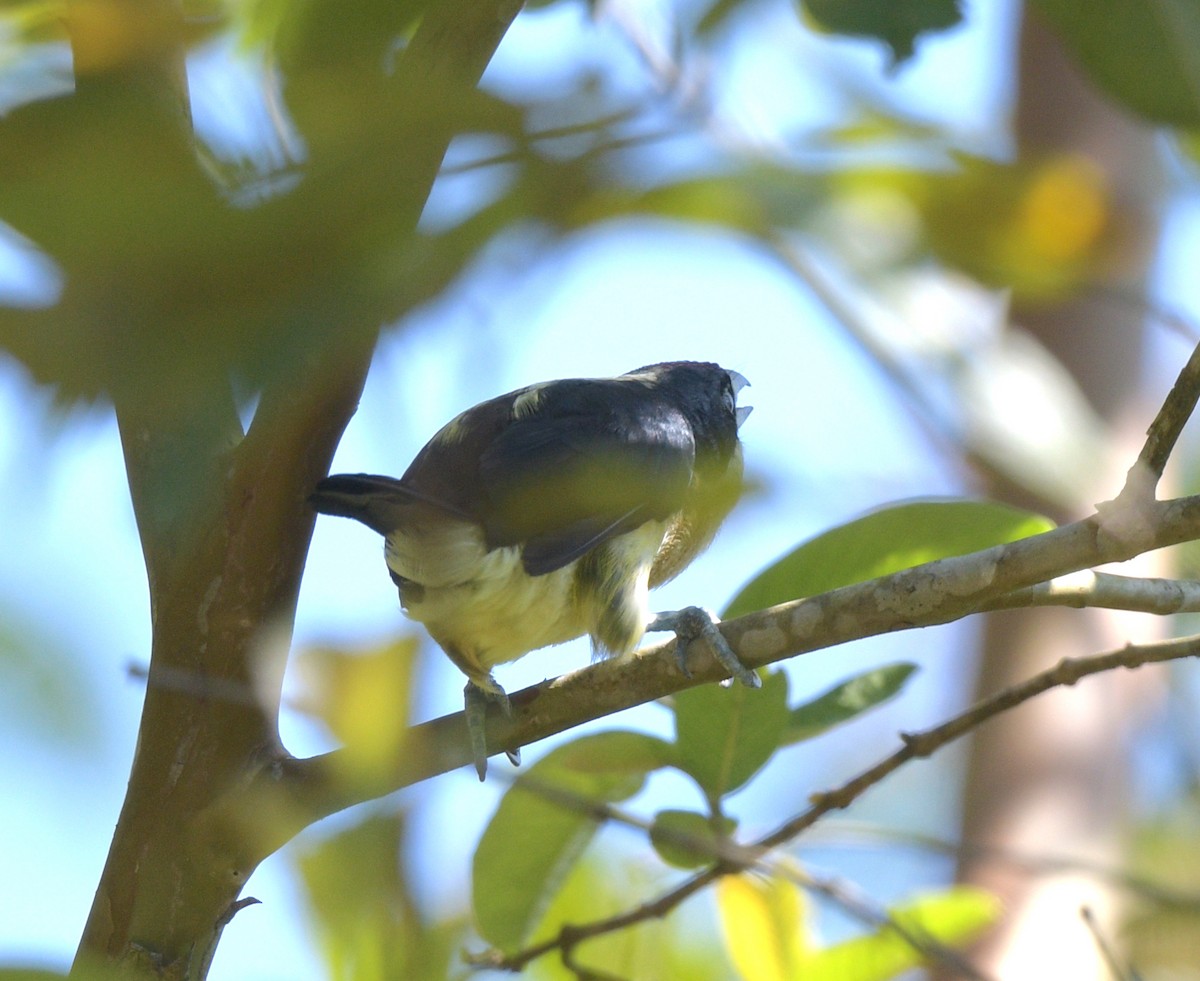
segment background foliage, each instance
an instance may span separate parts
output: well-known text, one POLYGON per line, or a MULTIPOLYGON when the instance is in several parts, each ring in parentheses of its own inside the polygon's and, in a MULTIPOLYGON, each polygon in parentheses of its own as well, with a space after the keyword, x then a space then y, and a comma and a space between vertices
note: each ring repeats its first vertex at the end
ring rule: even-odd
MULTIPOLYGON (((477 90, 405 57, 444 4, 434 0, 200 0, 185 5, 182 28, 121 0, 5 0, 0 10, 0 218, 4 221, 0 334, 7 429, 1 433, 0 724, 15 747, 4 773, 37 803, 5 819, 6 903, 28 907, 2 917, 4 963, 65 968, 84 921, 132 754, 151 623, 111 407, 177 438, 137 516, 172 533, 178 515, 228 505, 206 499, 209 444, 272 393, 318 391, 382 335, 362 411, 342 447, 339 468, 398 472, 435 427, 468 403, 545 376, 614 373, 667 357, 715 358, 750 376, 758 409, 745 430, 755 489, 698 573, 662 592, 663 608, 699 600, 732 615, 1039 531, 1090 492, 1118 437, 1044 344, 1007 320, 1080 299, 1122 311, 1131 334, 1147 310, 1197 303, 1182 265, 1194 223, 1193 130, 1200 114, 1200 7, 1183 0, 1070 0, 971 6, 947 0, 585 4, 566 0, 526 5, 477 90), (1022 84, 1015 40, 1022 17, 1057 39, 1089 86, 1156 144, 1153 164, 1131 188, 1089 147, 1017 147, 1005 96, 1022 84), (866 511, 908 495, 976 494, 984 484, 1019 490, 1024 509, 944 500, 866 511), (1150 300, 1130 259, 1155 249, 1147 215, 1170 217, 1150 300), (973 86, 960 116, 937 109, 973 86)), ((707 686, 535 751, 484 789, 452 776, 324 822, 266 863, 248 888, 267 905, 237 914, 214 968, 214 977, 444 978, 466 974, 461 950, 514 952, 572 923, 626 911, 889 751, 895 730, 930 724, 966 702, 972 631, 958 628, 808 658, 770 674, 761 694, 707 686)), ((862 852, 858 826, 800 842, 768 879, 733 878, 671 916, 581 946, 579 959, 610 977, 891 978, 920 960, 892 929, 898 922, 943 944, 963 944, 1001 915, 990 894, 950 885, 959 758, 903 773, 851 815, 880 826, 885 845, 862 852), (865 910, 825 883, 825 868, 863 881, 865 910)), ((454 709, 461 682, 399 614, 372 540, 339 526, 316 537, 287 691, 283 736, 297 755, 345 743, 362 775, 402 753, 407 722, 454 709)), ((1131 729, 1133 846, 1121 866, 1188 895, 1195 887, 1193 683, 1181 672, 1144 697, 1131 729)), ((1117 922, 1142 976, 1193 966, 1194 902, 1146 903, 1146 890, 1117 922)), ((1183 346, 1160 326, 1145 345, 1156 394, 1183 346)), ((532 681, 586 662, 585 650, 534 656, 508 677, 532 681)), ((531 976, 589 976, 581 966, 540 959, 531 976)), ((278 671, 287 651, 265 640, 263 672, 278 671)))

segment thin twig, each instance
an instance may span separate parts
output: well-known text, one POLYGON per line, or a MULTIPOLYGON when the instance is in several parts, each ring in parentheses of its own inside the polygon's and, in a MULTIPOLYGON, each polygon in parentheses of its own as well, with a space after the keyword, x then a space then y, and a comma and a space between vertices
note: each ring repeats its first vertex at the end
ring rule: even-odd
POLYGON ((955 841, 915 832, 852 822, 826 822, 819 826, 824 835, 814 833, 805 838, 809 846, 832 842, 846 845, 848 839, 861 838, 909 846, 966 861, 981 861, 998 864, 1037 877, 1072 874, 1093 878, 1160 907, 1182 911, 1200 912, 1200 891, 1179 890, 1126 870, 1070 855, 1034 852, 997 845, 955 841))
MULTIPOLYGON (((1062 660, 1054 667, 982 701, 939 726, 917 733, 901 734, 902 748, 834 790, 812 796, 813 806, 750 845, 750 849, 774 849, 794 839, 828 813, 848 807, 856 799, 908 761, 929 756, 994 717, 1056 687, 1069 686, 1090 675, 1121 668, 1128 668, 1200 655, 1200 634, 1165 642, 1127 647, 1095 656, 1062 660)), ((561 930, 557 936, 508 956, 496 966, 515 971, 568 943, 575 946, 584 940, 612 933, 651 919, 666 916, 696 892, 727 873, 742 871, 737 865, 724 862, 695 875, 651 901, 614 916, 561 930)))
POLYGON ((1198 345, 1181 371, 1153 422, 1147 431, 1147 439, 1140 453, 1134 469, 1140 467, 1154 475, 1155 479, 1161 478, 1167 461, 1183 429, 1200 399, 1200 345, 1198 345))
POLYGON ((1094 913, 1090 907, 1084 905, 1080 910, 1081 918, 1091 934, 1104 962, 1112 974, 1115 981, 1134 981, 1133 975, 1122 965, 1116 956, 1110 944, 1103 934, 1094 913))
MULTIPOLYGON (((642 832, 648 838, 653 834, 656 840, 694 853, 698 859, 707 858, 718 866, 788 879, 801 888, 824 897, 852 918, 875 930, 889 929, 928 960, 940 962, 957 970, 964 977, 980 980, 984 977, 957 952, 931 937, 918 934, 861 893, 848 880, 815 875, 785 856, 773 857, 762 847, 743 845, 729 838, 691 833, 679 828, 654 827, 653 823, 611 803, 598 800, 530 773, 511 780, 512 785, 534 794, 563 809, 587 816, 599 823, 613 823, 642 832)), ((503 968, 508 965, 502 952, 490 950, 467 957, 468 963, 481 967, 503 968)), ((562 949, 564 956, 587 937, 580 938, 562 949)))

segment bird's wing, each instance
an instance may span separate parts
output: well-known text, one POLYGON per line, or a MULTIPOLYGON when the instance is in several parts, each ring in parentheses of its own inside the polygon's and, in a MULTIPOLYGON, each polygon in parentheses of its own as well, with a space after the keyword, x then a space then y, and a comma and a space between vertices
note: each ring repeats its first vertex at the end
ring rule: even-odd
POLYGON ((524 569, 533 576, 561 568, 601 543, 650 521, 665 519, 683 506, 692 474, 696 448, 691 427, 682 411, 642 384, 612 379, 560 382, 542 386, 515 400, 509 423, 494 438, 480 457, 481 522, 490 547, 523 544, 524 569))

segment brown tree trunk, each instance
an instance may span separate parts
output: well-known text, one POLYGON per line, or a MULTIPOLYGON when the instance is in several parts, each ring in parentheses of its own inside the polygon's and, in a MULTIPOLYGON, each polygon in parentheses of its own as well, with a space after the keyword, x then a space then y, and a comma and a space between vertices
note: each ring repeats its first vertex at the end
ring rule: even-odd
MULTIPOLYGON (((1080 909, 1089 906, 1111 940, 1115 897, 1094 877, 1032 874, 990 852, 993 848, 1027 857, 1063 855, 1109 865, 1118 864, 1129 782, 1125 758, 1129 730, 1146 678, 1124 672, 1109 674, 1070 689, 1059 689, 983 727, 972 740, 961 830, 966 848, 959 877, 1000 894, 1007 912, 1004 924, 973 952, 975 961, 990 976, 1023 980, 1110 977, 1080 909)), ((1047 153, 1083 154, 1102 170, 1110 188, 1120 249, 1102 285, 1140 294, 1156 234, 1152 182, 1157 166, 1151 131, 1109 104, 1074 66, 1053 35, 1029 11, 1020 36, 1019 88, 1015 126, 1019 156, 1027 161, 1047 153)), ((1080 488, 1076 514, 1054 514, 1056 518, 1076 517, 1118 491, 1123 475, 1114 469, 1136 456, 1148 414, 1136 405, 1144 338, 1138 310, 1087 292, 1051 306, 1015 306, 1012 318, 1061 359, 1110 430, 1111 458, 1096 460, 1092 482, 1080 488)), ((1069 657, 1099 652, 1138 637, 1119 617, 1099 611, 1045 609, 992 615, 986 622, 977 695, 991 694, 1069 657)), ((993 487, 992 493, 1029 507, 1047 509, 1012 488, 993 487)), ((1137 625, 1143 639, 1154 626, 1137 625)))

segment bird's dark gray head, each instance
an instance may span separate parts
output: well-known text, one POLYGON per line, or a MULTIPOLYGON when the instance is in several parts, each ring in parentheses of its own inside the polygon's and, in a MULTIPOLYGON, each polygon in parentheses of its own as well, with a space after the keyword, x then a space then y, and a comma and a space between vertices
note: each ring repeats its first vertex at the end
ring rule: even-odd
POLYGON ((697 466, 701 469, 713 467, 723 470, 736 450, 738 429, 751 411, 751 407, 737 405, 737 393, 750 384, 741 374, 711 362, 678 361, 647 365, 627 373, 624 377, 644 378, 649 385, 663 392, 682 410, 691 425, 696 441, 697 466))

